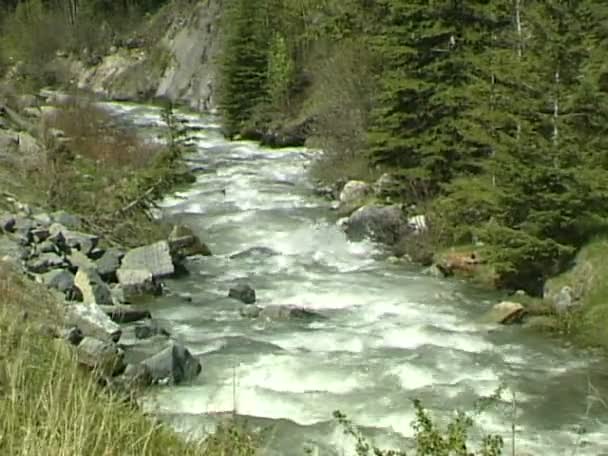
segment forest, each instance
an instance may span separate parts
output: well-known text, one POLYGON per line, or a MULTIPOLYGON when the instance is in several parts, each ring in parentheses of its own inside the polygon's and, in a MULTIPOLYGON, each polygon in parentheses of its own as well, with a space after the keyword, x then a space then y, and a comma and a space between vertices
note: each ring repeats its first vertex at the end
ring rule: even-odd
POLYGON ((494 285, 540 295, 545 279, 567 268, 578 249, 606 229, 608 172, 608 62, 604 55, 608 45, 608 5, 602 1, 440 0, 304 0, 235 0, 226 12, 221 107, 228 135, 245 133, 258 125, 300 118, 312 118, 308 141, 326 150, 319 177, 328 181, 343 179, 372 179, 388 171, 395 179, 394 189, 387 197, 425 210, 431 222, 433 249, 457 245, 478 245, 495 271, 494 285))

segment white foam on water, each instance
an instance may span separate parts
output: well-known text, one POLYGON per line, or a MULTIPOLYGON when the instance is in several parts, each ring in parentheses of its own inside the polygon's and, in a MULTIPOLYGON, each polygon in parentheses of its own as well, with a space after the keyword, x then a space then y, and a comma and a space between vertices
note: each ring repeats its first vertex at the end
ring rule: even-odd
POLYGON ((238 385, 248 388, 257 387, 278 392, 292 393, 327 392, 334 394, 346 394, 362 387, 367 382, 367 378, 359 373, 353 372, 346 376, 344 370, 336 369, 335 361, 328 359, 322 359, 318 356, 309 357, 305 360, 300 357, 270 354, 261 356, 256 363, 237 367, 238 385))
POLYGON ((269 336, 268 340, 286 350, 304 350, 319 353, 341 352, 360 353, 364 352, 373 343, 373 336, 363 334, 351 333, 346 333, 333 330, 333 332, 328 331, 302 332, 295 334, 288 334, 269 336))
POLYGON ((397 377, 402 388, 406 390, 414 390, 428 386, 430 386, 437 382, 436 376, 432 369, 421 367, 411 363, 404 363, 393 366, 388 370, 388 374, 397 377))
POLYGON ((431 345, 459 350, 474 353, 478 353, 489 350, 493 348, 492 344, 475 334, 439 334, 429 331, 427 327, 423 325, 413 325, 408 327, 395 329, 389 329, 382 334, 382 346, 395 348, 414 349, 426 345, 431 345))

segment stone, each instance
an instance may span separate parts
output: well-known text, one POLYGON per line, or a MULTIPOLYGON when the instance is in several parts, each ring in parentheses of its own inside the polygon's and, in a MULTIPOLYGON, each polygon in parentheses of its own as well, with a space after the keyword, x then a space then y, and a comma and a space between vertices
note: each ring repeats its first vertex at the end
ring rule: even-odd
POLYGON ((42 242, 36 246, 36 251, 38 254, 47 253, 54 253, 58 254, 60 252, 56 245, 52 242, 49 240, 45 240, 47 241, 42 242))
POLYGON ((230 256, 230 259, 257 258, 265 258, 275 256, 280 254, 269 247, 258 246, 260 247, 252 247, 237 253, 230 256))
POLYGON ((554 296, 553 301, 553 305, 556 313, 563 314, 569 311, 578 305, 574 298, 574 291, 572 287, 568 286, 562 286, 556 296, 554 296))
POLYGON ((82 220, 78 216, 68 213, 64 211, 56 211, 50 215, 52 222, 60 224, 67 228, 76 230, 82 228, 82 220))
POLYGON ((85 304, 106 305, 111 305, 113 304, 111 291, 107 284, 104 283, 98 273, 93 269, 88 269, 79 269, 75 278, 75 285, 81 292, 83 297, 83 301, 85 304))
POLYGON ((171 342, 170 345, 158 353, 142 361, 150 370, 154 383, 178 385, 183 382, 190 381, 197 377, 200 373, 202 369, 201 365, 198 359, 194 358, 187 348, 180 344, 171 342))
POLYGON ((75 326, 80 329, 83 335, 97 338, 101 340, 109 340, 117 342, 122 334, 120 327, 107 316, 100 307, 94 304, 71 304, 66 311, 66 324, 75 326))
POLYGON ((511 324, 521 322, 526 313, 524 306, 520 303, 507 301, 503 301, 493 306, 491 310, 482 318, 482 321, 486 323, 511 324))
POLYGON ((13 215, 9 214, 1 214, 0 217, 0 229, 5 232, 13 232, 15 228, 16 222, 15 218, 13 215))
POLYGON ((172 253, 185 257, 200 255, 205 256, 209 256, 212 254, 209 248, 203 243, 200 240, 189 227, 182 225, 175 225, 172 230, 169 236, 168 241, 172 253))
POLYGON ((145 294, 158 295, 162 293, 162 288, 158 282, 154 278, 152 274, 149 270, 137 269, 126 269, 122 267, 117 271, 117 276, 118 282, 126 298, 145 294))
POLYGON ((371 193, 371 189, 370 185, 365 182, 361 181, 348 181, 345 185, 340 193, 339 198, 340 203, 345 205, 349 204, 363 201, 371 193))
POLYGON ((67 257, 68 262, 71 266, 71 271, 77 271, 81 269, 96 270, 96 264, 83 253, 78 250, 73 250, 67 257))
POLYGON ((124 353, 114 342, 108 341, 104 341, 91 337, 85 337, 78 345, 76 349, 79 363, 89 368, 102 376, 114 376, 125 370, 124 353))
POLYGON ((121 377, 121 380, 124 386, 129 390, 143 388, 152 385, 154 380, 150 369, 147 365, 140 363, 135 364, 128 364, 126 367, 124 372, 121 377))
POLYGON ((43 274, 42 279, 43 283, 47 286, 58 290, 63 293, 67 293, 74 288, 74 281, 75 277, 70 271, 63 269, 56 269, 43 274))
POLYGON ((255 291, 252 287, 247 284, 239 284, 230 288, 229 291, 228 296, 234 299, 240 300, 242 302, 246 304, 253 304, 256 300, 256 296, 255 291))
POLYGON ((139 309, 131 307, 124 306, 106 305, 102 305, 104 306, 99 306, 110 318, 113 321, 117 323, 130 323, 146 319, 150 319, 151 315, 149 311, 144 309, 139 309))
POLYGON ((437 265, 431 265, 423 270, 422 273, 429 276, 437 278, 444 278, 445 276, 443 272, 441 270, 437 265))
POLYGON ((45 273, 53 269, 61 268, 66 265, 64 258, 54 253, 43 253, 27 262, 27 267, 30 271, 38 274, 45 273))
POLYGON ((104 252, 102 256, 96 262, 96 268, 102 279, 108 282, 116 282, 118 279, 116 274, 121 264, 121 260, 124 256, 124 252, 114 248, 110 248, 104 252))
POLYGON ((77 327, 73 326, 72 327, 64 328, 62 332, 62 336, 66 341, 72 345, 76 346, 80 344, 84 337, 81 330, 77 327))
POLYGON ((258 318, 260 315, 262 308, 254 305, 244 305, 239 309, 239 313, 242 317, 247 318, 258 318))
POLYGON ((393 245, 410 232, 407 222, 399 205, 386 206, 366 205, 353 212, 344 223, 344 228, 347 235, 351 240, 358 241, 368 238, 384 244, 393 245))
POLYGON ((170 276, 175 273, 175 268, 168 241, 160 241, 153 244, 133 249, 126 253, 122 261, 121 269, 128 270, 146 270, 150 272, 155 280, 156 279, 170 276))
POLYGON ((83 254, 88 255, 92 252, 97 245, 99 240, 98 236, 68 230, 68 231, 62 233, 65 239, 66 245, 72 249, 76 249, 83 253, 83 254))
POLYGON ((154 320, 149 321, 135 326, 134 330, 134 334, 137 339, 148 339, 155 336, 165 336, 169 337, 170 333, 166 329, 162 327, 154 320))
POLYGON ((292 305, 271 305, 263 308, 260 313, 259 317, 275 320, 280 320, 303 319, 307 320, 318 319, 324 319, 324 317, 318 313, 304 308, 292 305))
POLYGON ((44 241, 49 238, 50 234, 48 228, 44 227, 38 227, 31 230, 31 234, 33 238, 33 242, 40 243, 44 241))

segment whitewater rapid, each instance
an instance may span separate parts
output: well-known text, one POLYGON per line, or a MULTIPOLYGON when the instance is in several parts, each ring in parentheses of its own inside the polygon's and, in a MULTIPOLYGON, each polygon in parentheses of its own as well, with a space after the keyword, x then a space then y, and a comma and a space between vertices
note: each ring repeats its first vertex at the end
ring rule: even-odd
MULTIPOLYGON (((350 243, 338 227, 331 203, 315 195, 306 170, 318 152, 301 148, 271 150, 247 141, 224 140, 216 117, 178 113, 189 129, 188 142, 194 148, 185 159, 196 171, 197 182, 159 202, 159 215, 168 221, 187 223, 208 244, 215 256, 196 259, 188 263, 189 276, 167 282, 170 293, 147 304, 152 313, 200 358, 204 369, 199 378, 190 384, 155 391, 149 407, 183 431, 199 437, 212 429, 218 415, 236 410, 253 424, 276 429, 265 454, 304 455, 303 446, 315 448, 318 454, 354 454, 354 445, 331 418, 333 410, 342 410, 379 445, 408 445, 414 413, 411 400, 417 397, 441 422, 454 416, 454 410, 471 410, 477 400, 505 386, 500 403, 475 417, 476 430, 501 434, 510 442, 511 422, 516 423, 517 450, 536 455, 597 455, 608 451, 608 412, 598 401, 589 409, 593 389, 607 391, 605 361, 593 354, 566 347, 561 343, 514 327, 495 327, 476 323, 477 317, 498 299, 497 295, 477 290, 461 282, 430 277, 409 264, 390 262, 382 248, 370 242, 350 243), (239 314, 239 303, 226 297, 229 287, 242 280, 255 287, 259 305, 293 304, 317 311, 327 318, 310 322, 274 322, 243 319, 239 314), (235 254, 258 247, 266 248, 234 258, 235 254)), ((111 103, 103 105, 153 140, 163 131, 158 107, 111 103)))

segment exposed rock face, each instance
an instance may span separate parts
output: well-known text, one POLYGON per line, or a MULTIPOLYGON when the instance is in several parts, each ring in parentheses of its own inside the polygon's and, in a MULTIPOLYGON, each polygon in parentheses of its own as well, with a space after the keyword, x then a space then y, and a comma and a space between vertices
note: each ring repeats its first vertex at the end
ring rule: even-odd
POLYGON ((228 296, 241 301, 246 304, 252 304, 256 302, 256 297, 255 290, 250 286, 246 284, 239 284, 229 289, 228 296))
POLYGON ((84 336, 89 336, 103 340, 110 340, 116 342, 119 340, 122 332, 119 326, 114 322, 96 305, 74 304, 67 309, 66 316, 66 324, 78 327, 84 336))
POLYGON ((123 371, 125 367, 124 360, 124 353, 114 342, 104 341, 90 337, 85 337, 77 346, 78 361, 103 376, 113 376, 123 371))
POLYGON ((217 59, 220 47, 219 21, 222 10, 222 2, 217 0, 199 1, 187 11, 176 11, 175 18, 170 24, 158 47, 166 53, 163 57, 159 57, 160 52, 155 55, 147 55, 138 47, 138 43, 125 43, 125 47, 104 58, 99 65, 89 69, 80 64, 71 64, 71 71, 78 80, 78 86, 112 99, 131 100, 153 97, 165 98, 186 103, 194 110, 201 111, 213 109, 216 104, 214 100, 217 59))
POLYGON ((179 344, 171 343, 166 349, 141 362, 148 367, 151 373, 154 383, 169 384, 178 384, 186 381, 190 381, 197 377, 200 373, 202 368, 200 362, 192 356, 188 349, 179 344))
POLYGON ((105 305, 109 305, 113 304, 111 291, 107 284, 105 284, 95 270, 91 269, 79 269, 75 278, 75 286, 81 291, 83 298, 84 304, 105 305))
POLYGON ((161 241, 150 245, 136 248, 129 251, 124 257, 122 261, 121 270, 145 270, 149 271, 154 279, 157 279, 170 276, 174 274, 175 270, 169 244, 167 241, 161 241))
POLYGON ((356 241, 369 238, 375 241, 391 245, 396 243, 409 232, 408 224, 402 212, 401 207, 397 205, 385 206, 365 205, 354 212, 344 223, 344 228, 347 235, 352 239, 356 241))
POLYGON ((180 256, 184 257, 197 255, 210 256, 212 251, 203 243, 200 240, 189 227, 182 225, 175 225, 170 234, 168 240, 171 251, 180 256))
POLYGON ((117 271, 118 281, 125 297, 147 294, 155 295, 160 294, 162 290, 160 285, 154 278, 152 274, 149 270, 139 269, 126 269, 122 268, 117 271))
POLYGON ((517 323, 521 322, 526 312, 522 304, 516 302, 504 301, 493 306, 493 308, 483 317, 483 321, 488 323, 509 324, 517 323))

